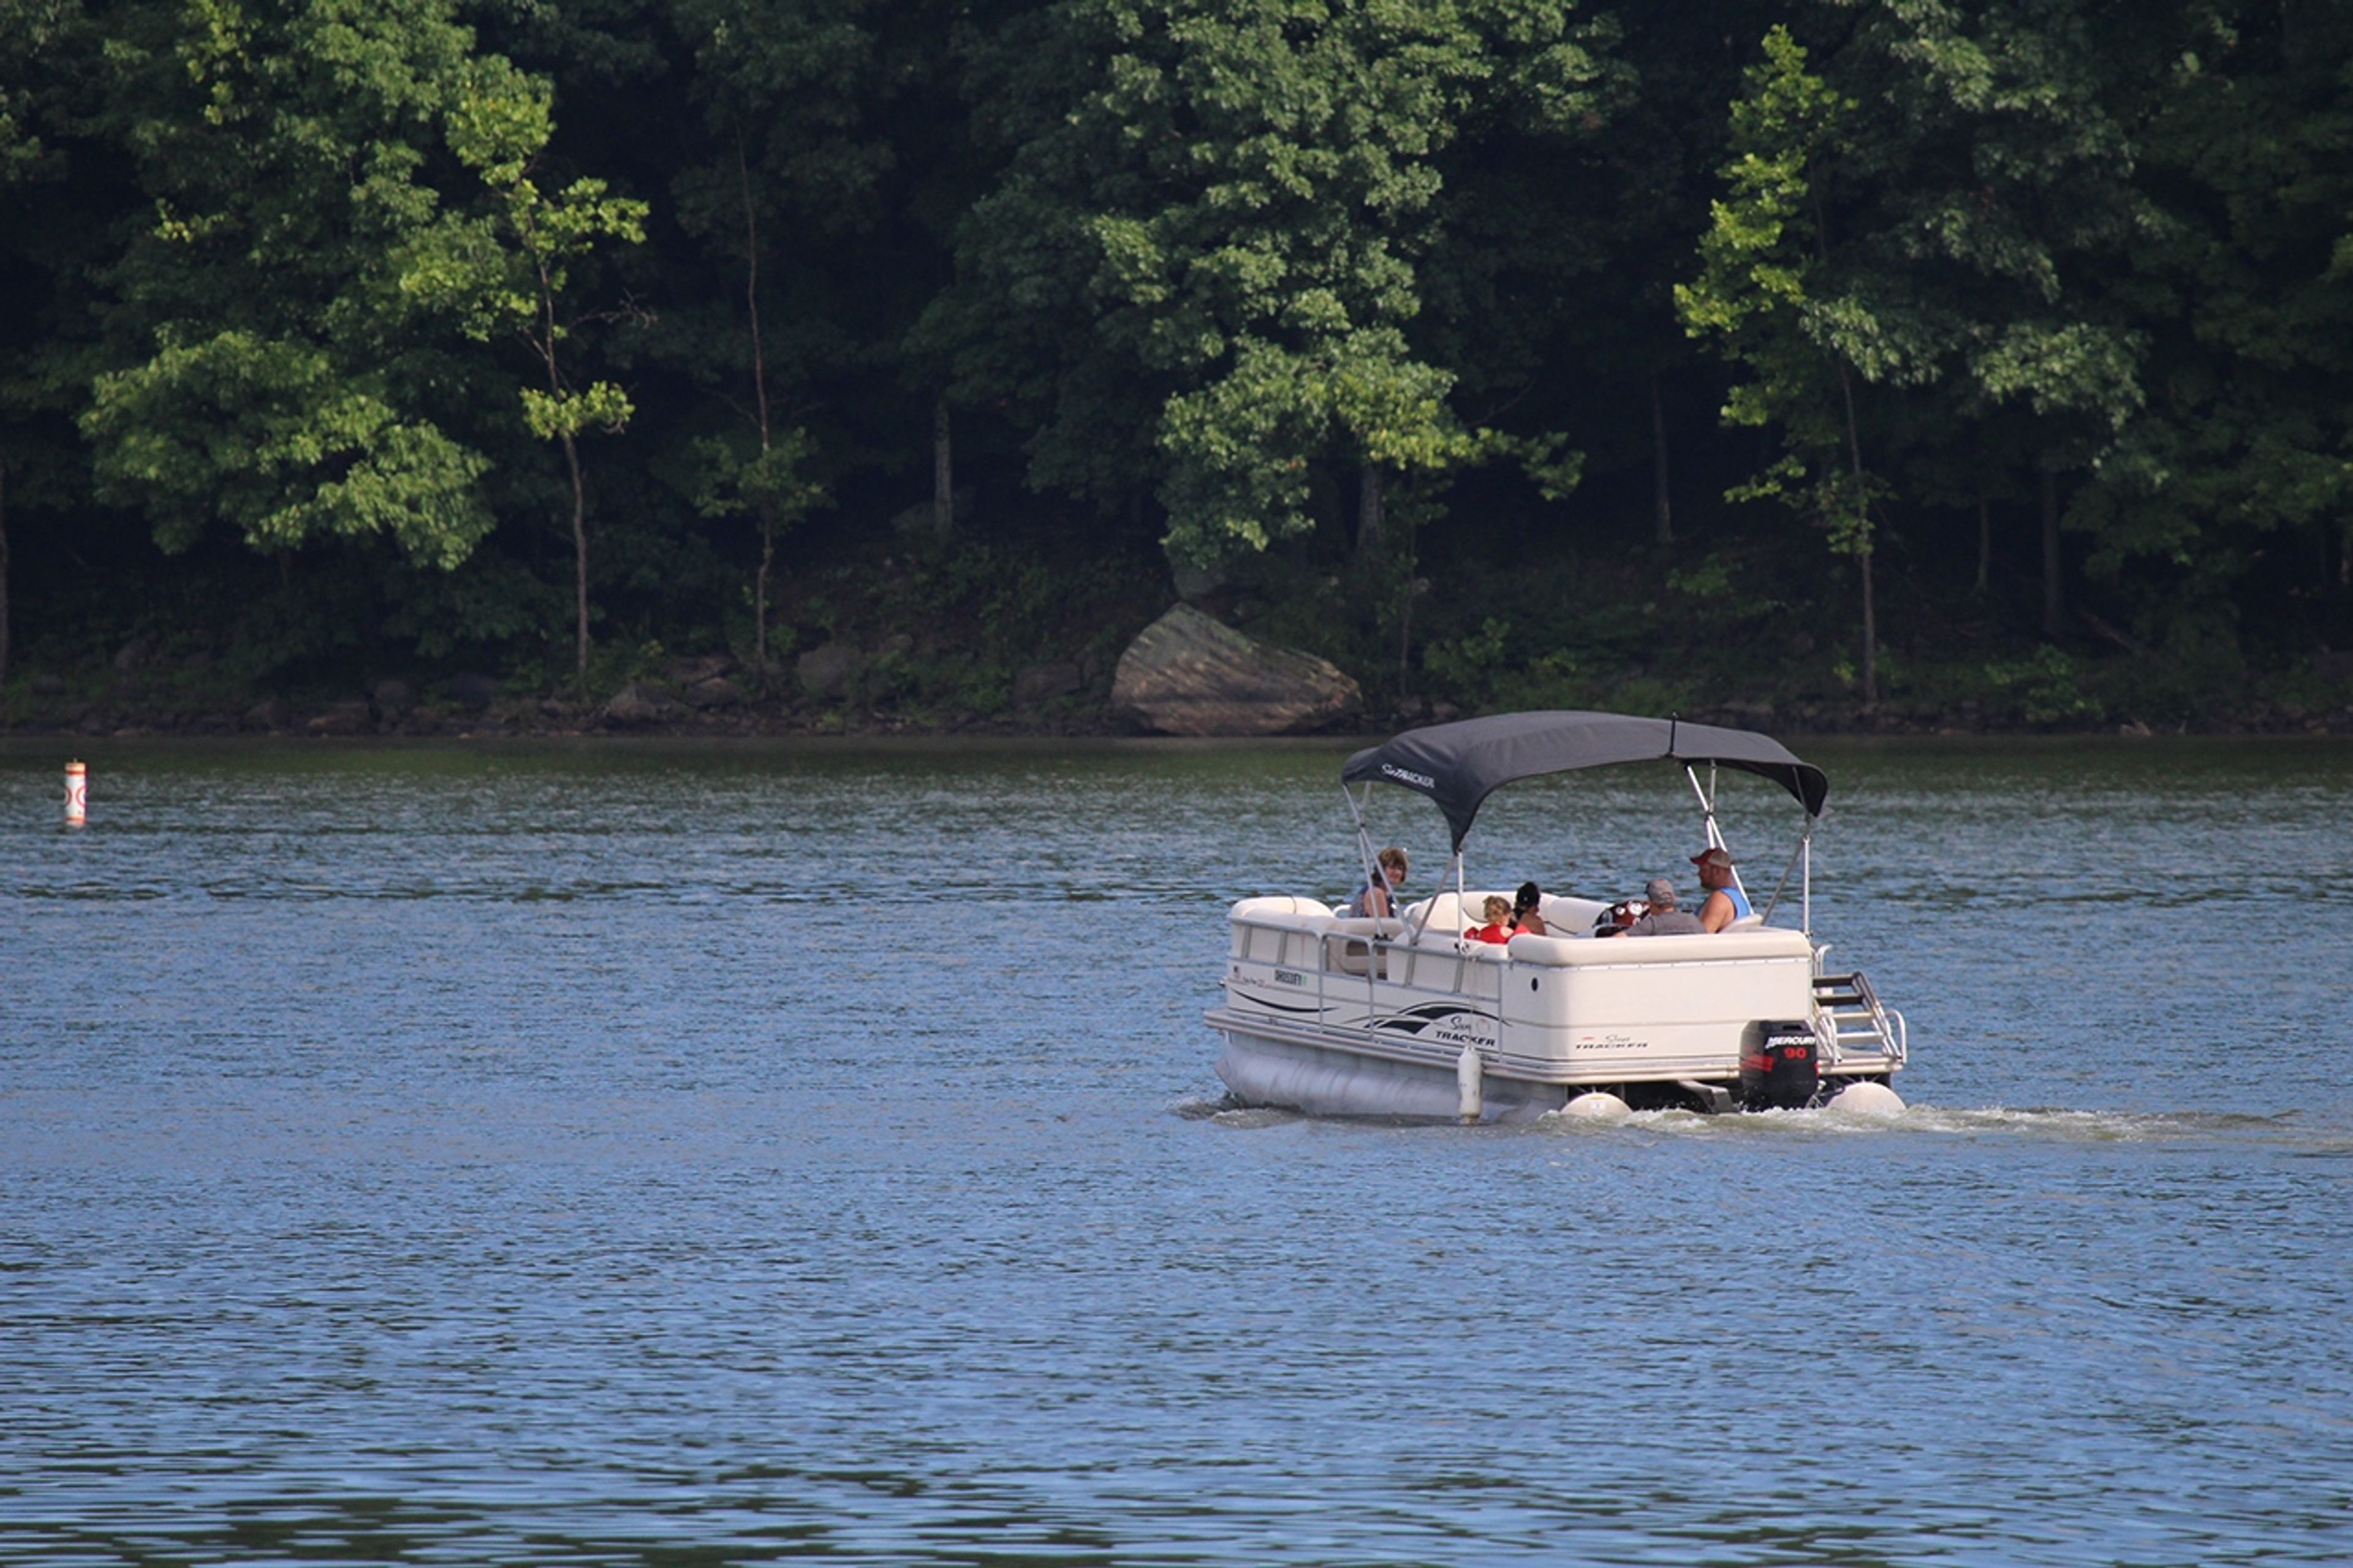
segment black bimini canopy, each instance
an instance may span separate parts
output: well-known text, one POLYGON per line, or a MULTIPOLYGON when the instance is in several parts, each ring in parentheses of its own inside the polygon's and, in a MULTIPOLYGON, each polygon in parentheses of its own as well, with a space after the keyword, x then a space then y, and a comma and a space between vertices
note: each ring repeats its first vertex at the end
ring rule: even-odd
POLYGON ((1409 731, 1351 756, 1342 769, 1344 784, 1376 780, 1401 785, 1432 798, 1451 826, 1454 848, 1459 851, 1479 808, 1492 791, 1514 780, 1567 771, 1651 760, 1716 763, 1753 773, 1778 784, 1799 800, 1810 817, 1820 816, 1828 793, 1827 775, 1766 735, 1709 725, 1590 711, 1538 711, 1489 716, 1409 731))

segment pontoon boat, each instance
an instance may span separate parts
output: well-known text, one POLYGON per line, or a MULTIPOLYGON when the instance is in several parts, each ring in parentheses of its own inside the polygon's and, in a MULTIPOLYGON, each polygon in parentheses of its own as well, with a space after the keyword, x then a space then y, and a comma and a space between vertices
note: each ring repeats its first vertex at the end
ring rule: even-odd
POLYGON ((1859 972, 1828 973, 1810 925, 1811 839, 1829 790, 1825 774, 1764 734, 1680 721, 1577 710, 1497 715, 1413 730, 1349 757, 1341 772, 1367 881, 1377 873, 1365 812, 1376 783, 1427 795, 1451 830, 1451 888, 1381 919, 1355 918, 1314 898, 1251 897, 1233 904, 1224 1004, 1206 1016, 1225 1044, 1217 1069, 1237 1102, 1317 1113, 1518 1121, 1560 1110, 1797 1109, 1835 1101, 1844 1109, 1900 1110, 1888 1080, 1906 1064, 1906 1026, 1859 972), (1790 873, 1759 911, 1711 934, 1596 935, 1611 907, 1599 900, 1547 894, 1540 910, 1550 934, 1514 933, 1503 945, 1465 939, 1486 894, 1464 886, 1461 847, 1486 796, 1512 781, 1568 771, 1662 761, 1679 765, 1699 801, 1708 847, 1725 847, 1715 810, 1721 769, 1757 775, 1784 788, 1804 809, 1804 826, 1789 869, 1798 874, 1797 929, 1770 924, 1790 873))

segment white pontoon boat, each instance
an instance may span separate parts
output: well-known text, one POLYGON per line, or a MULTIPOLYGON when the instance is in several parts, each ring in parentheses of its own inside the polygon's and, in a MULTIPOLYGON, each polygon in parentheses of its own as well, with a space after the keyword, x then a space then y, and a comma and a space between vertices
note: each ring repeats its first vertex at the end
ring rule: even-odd
POLYGON ((1859 973, 1828 973, 1810 929, 1810 842, 1829 789, 1825 774, 1765 735, 1719 727, 1596 712, 1559 711, 1500 715, 1413 730, 1350 757, 1341 771, 1367 881, 1377 873, 1365 812, 1377 782, 1429 796, 1451 829, 1451 888, 1382 919, 1353 918, 1312 898, 1247 898, 1233 905, 1224 1004, 1206 1016, 1225 1044, 1217 1069, 1237 1101, 1320 1114, 1521 1120, 1549 1112, 1680 1107, 1704 1111, 1820 1105, 1900 1109, 1888 1079, 1906 1063, 1906 1027, 1859 973), (1540 908, 1551 935, 1513 934, 1504 945, 1465 939, 1486 894, 1463 886, 1462 846, 1480 806, 1493 790, 1515 780, 1589 767, 1661 761, 1679 764, 1700 803, 1708 847, 1723 847, 1714 794, 1721 769, 1756 774, 1780 785, 1804 807, 1805 825, 1789 868, 1762 910, 1712 934, 1603 937, 1609 904, 1548 894, 1540 908), (1799 876, 1797 929, 1769 924, 1792 870, 1799 876))

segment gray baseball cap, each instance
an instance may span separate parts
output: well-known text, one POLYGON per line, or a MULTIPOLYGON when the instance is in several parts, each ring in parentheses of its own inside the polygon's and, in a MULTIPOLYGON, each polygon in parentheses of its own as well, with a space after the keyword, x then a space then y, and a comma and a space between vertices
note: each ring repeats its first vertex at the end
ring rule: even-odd
POLYGON ((1654 878, 1649 881, 1646 890, 1647 900, 1651 904, 1664 908, 1672 908, 1678 902, 1673 886, 1670 880, 1664 878, 1654 878))

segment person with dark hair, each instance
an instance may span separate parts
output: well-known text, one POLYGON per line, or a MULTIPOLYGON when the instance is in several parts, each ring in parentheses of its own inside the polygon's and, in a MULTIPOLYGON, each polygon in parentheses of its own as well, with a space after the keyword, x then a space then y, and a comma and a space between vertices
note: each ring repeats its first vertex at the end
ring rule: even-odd
POLYGON ((1542 892, 1537 883, 1530 879, 1520 887, 1514 900, 1511 910, 1512 928, 1514 933, 1548 935, 1548 928, 1540 910, 1542 892))
POLYGON ((1711 847, 1691 858, 1697 869, 1703 888, 1707 889, 1698 914, 1704 929, 1710 932, 1721 931, 1755 912, 1735 878, 1732 860, 1725 848, 1711 847))
POLYGON ((1387 918, 1396 913, 1394 889, 1402 884, 1408 874, 1408 858, 1401 848, 1390 845, 1378 852, 1373 875, 1346 907, 1345 913, 1348 918, 1387 918))

